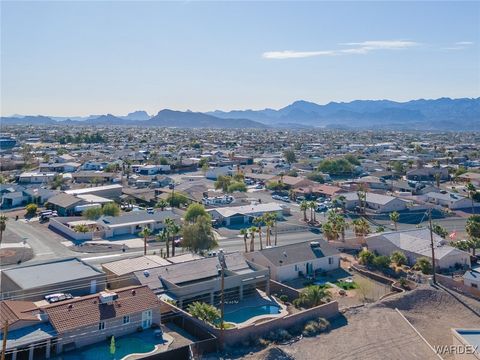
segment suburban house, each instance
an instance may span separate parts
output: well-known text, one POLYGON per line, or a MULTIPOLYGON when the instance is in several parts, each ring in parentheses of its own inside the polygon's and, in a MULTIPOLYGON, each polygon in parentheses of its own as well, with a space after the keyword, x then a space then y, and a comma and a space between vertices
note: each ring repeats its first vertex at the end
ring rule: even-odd
POLYGON ((161 317, 161 302, 147 286, 135 286, 109 291, 103 291, 99 293, 48 305, 42 308, 42 312, 46 314, 56 333, 56 353, 64 351, 73 350, 102 341, 113 336, 118 337, 135 332, 138 328, 149 329, 153 324, 159 325, 161 317))
POLYGON ((41 315, 41 310, 35 303, 28 301, 6 300, 0 302, 0 317, 1 323, 0 342, 3 342, 3 327, 6 321, 9 323, 7 337, 5 342, 7 355, 6 359, 16 360, 19 353, 22 359, 34 360, 35 359, 49 358, 51 353, 51 345, 56 336, 55 330, 47 320, 46 317, 41 315))
POLYGON ((95 184, 93 183, 100 184, 111 183, 117 176, 117 174, 111 172, 95 171, 79 171, 72 174, 73 179, 75 183, 84 183, 95 184))
POLYGON ((137 172, 141 175, 152 175, 169 172, 171 171, 171 165, 142 165, 137 168, 136 172, 137 172))
POLYGON ((7 269, 1 272, 1 281, 0 288, 3 299, 8 299, 14 297, 21 297, 26 300, 41 300, 46 295, 66 291, 76 296, 91 294, 104 289, 106 281, 106 277, 104 273, 90 265, 77 258, 69 258, 67 259, 57 260, 7 269))
POLYGON ((317 273, 330 271, 339 268, 340 264, 340 252, 323 240, 317 241, 309 241, 287 245, 268 248, 244 254, 245 258, 253 263, 266 267, 270 270, 271 279, 280 282, 291 280, 303 276, 313 276, 317 273))
POLYGON ((1 190, 5 191, 0 191, 1 201, 1 208, 11 208, 20 206, 25 205, 28 203, 43 204, 48 200, 55 195, 59 193, 59 191, 41 188, 39 187, 33 187, 27 188, 22 186, 16 185, 11 185, 10 187, 1 190))
POLYGON ((69 190, 65 191, 66 194, 73 195, 81 195, 90 194, 112 199, 112 200, 120 198, 122 192, 123 186, 119 184, 112 184, 108 185, 93 187, 82 188, 69 190))
MULTIPOLYGON (((449 192, 430 192, 424 195, 425 201, 448 208, 452 210, 460 209, 471 208, 472 204, 471 199, 461 195, 455 193, 449 192)), ((480 206, 480 203, 474 203, 474 207, 480 206)))
MULTIPOLYGON (((374 211, 380 213, 407 210, 407 201, 396 197, 369 192, 367 192, 365 201, 366 205, 366 208, 374 211)), ((352 210, 361 205, 360 204, 358 194, 355 192, 348 192, 350 193, 340 194, 345 197, 345 209, 352 210)))
POLYGON ((232 166, 223 166, 221 167, 215 167, 211 168, 206 171, 205 176, 208 179, 212 180, 216 180, 220 176, 229 176, 233 175, 234 171, 232 166))
POLYGON ((480 173, 470 172, 468 172, 458 176, 458 180, 463 182, 466 183, 472 183, 474 186, 479 187, 480 187, 480 173))
POLYGON ((312 196, 329 198, 333 198, 347 191, 337 186, 330 185, 324 184, 317 184, 312 186, 295 188, 294 192, 296 196, 312 196))
POLYGON ((72 216, 81 213, 88 208, 95 207, 100 207, 107 203, 113 202, 111 201, 113 200, 91 194, 80 194, 76 196, 65 193, 61 193, 51 197, 48 201, 48 207, 53 210, 57 211, 58 215, 63 216, 72 216))
POLYGON ((227 207, 223 207, 206 210, 212 217, 215 220, 226 225, 226 226, 250 223, 255 217, 261 216, 266 213, 275 213, 279 219, 283 217, 283 208, 277 203, 274 202, 270 203, 252 204, 243 206, 227 207))
POLYGON ((290 188, 296 189, 297 188, 306 188, 315 186, 317 183, 302 176, 292 177, 294 176, 278 176, 274 178, 271 180, 281 182, 286 185, 290 188))
POLYGON ((26 184, 33 183, 47 183, 51 181, 55 178, 56 174, 57 173, 51 172, 25 172, 21 174, 20 174, 18 178, 18 183, 26 184))
MULTIPOLYGON (((416 229, 401 231, 379 233, 368 236, 365 239, 369 249, 376 252, 381 255, 390 256, 393 251, 401 251, 406 255, 409 265, 414 265, 419 258, 425 257, 431 259, 432 255, 430 233, 429 229, 416 229)), ((466 252, 447 245, 445 239, 433 233, 434 239, 436 267, 442 269, 452 268, 459 265, 464 267, 470 265, 470 254, 466 252)))
POLYGON ((77 171, 77 169, 82 165, 79 163, 71 162, 67 162, 65 163, 43 163, 39 165, 39 168, 40 172, 50 172, 65 173, 69 173, 77 171))
POLYGON ((141 211, 133 211, 129 213, 114 217, 112 216, 103 216, 96 222, 103 229, 104 233, 103 238, 109 238, 120 235, 131 234, 135 234, 141 231, 143 227, 147 227, 153 231, 162 230, 165 226, 165 219, 169 218, 177 222, 180 220, 180 216, 176 214, 171 210, 167 210, 163 211, 157 211, 153 212, 141 211))
POLYGON ((421 168, 414 169, 407 171, 406 176, 407 180, 426 181, 435 182, 438 175, 441 181, 445 181, 449 179, 448 169, 445 167, 423 167, 421 168))
MULTIPOLYGON (((194 301, 202 301, 219 306, 221 294, 221 263, 217 256, 172 264, 134 272, 135 276, 142 285, 146 285, 162 298, 175 301, 180 308, 185 308, 194 301)), ((257 287, 265 289, 269 294, 269 270, 260 265, 254 264, 244 258, 242 253, 237 252, 225 254, 225 266, 224 281, 225 297, 226 301, 235 300, 241 300, 246 296, 255 292, 257 287)))
POLYGON ((466 271, 463 276, 463 283, 467 286, 477 289, 480 289, 480 268, 478 265, 477 267, 473 267, 472 269, 466 271))

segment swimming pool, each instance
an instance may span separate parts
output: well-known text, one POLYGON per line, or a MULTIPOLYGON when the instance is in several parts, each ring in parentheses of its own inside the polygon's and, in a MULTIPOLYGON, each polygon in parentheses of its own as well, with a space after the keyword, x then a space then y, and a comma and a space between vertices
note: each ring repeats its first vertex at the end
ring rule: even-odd
POLYGON ((63 353, 51 359, 54 360, 112 360, 114 359, 119 360, 130 354, 139 353, 143 354, 148 353, 154 350, 157 344, 162 344, 162 339, 154 335, 154 330, 149 329, 141 332, 115 338, 115 352, 112 356, 110 352, 110 341, 105 341, 63 353))
POLYGON ((224 318, 226 322, 241 323, 246 321, 254 317, 264 315, 275 315, 280 313, 280 307, 276 305, 262 305, 264 306, 246 307, 242 308, 225 314, 224 318))

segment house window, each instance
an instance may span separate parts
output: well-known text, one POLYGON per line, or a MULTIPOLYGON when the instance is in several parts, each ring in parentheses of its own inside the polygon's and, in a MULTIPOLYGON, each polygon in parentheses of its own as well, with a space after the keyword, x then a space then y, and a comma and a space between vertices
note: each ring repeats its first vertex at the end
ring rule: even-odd
POLYGON ((127 316, 123 316, 123 324, 127 324, 130 323, 130 318, 127 314, 127 316))
POLYGON ((476 288, 478 288, 478 285, 473 283, 472 282, 471 287, 476 288))
POLYGON ((298 271, 298 267, 296 264, 294 267, 295 271, 298 271))
POLYGON ((103 322, 99 322, 98 327, 99 330, 104 330, 105 328, 105 322, 101 321, 103 322))
POLYGON ((152 323, 152 310, 147 310, 142 313, 142 327, 145 329, 150 327, 152 323))
POLYGON ((328 260, 329 265, 332 265, 333 263, 333 258, 331 257, 329 257, 328 260))

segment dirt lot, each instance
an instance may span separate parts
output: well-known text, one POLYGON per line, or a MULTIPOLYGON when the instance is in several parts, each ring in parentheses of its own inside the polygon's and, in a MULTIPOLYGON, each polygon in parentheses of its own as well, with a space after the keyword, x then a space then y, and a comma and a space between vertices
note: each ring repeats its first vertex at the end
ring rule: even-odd
MULTIPOLYGON (((394 308, 398 308, 401 312, 417 329, 427 340, 432 345, 452 345, 452 336, 450 331, 451 327, 474 328, 480 328, 480 302, 440 289, 424 286, 408 293, 396 295, 387 300, 349 311, 332 323, 333 329, 328 333, 320 335, 314 338, 304 338, 290 345, 281 345, 273 346, 256 353, 251 353, 240 358, 251 360, 257 360, 270 358, 277 348, 289 355, 291 359, 353 359, 377 360, 413 359, 439 359, 394 308)), ((443 355, 444 359, 454 359, 448 355, 443 355)))

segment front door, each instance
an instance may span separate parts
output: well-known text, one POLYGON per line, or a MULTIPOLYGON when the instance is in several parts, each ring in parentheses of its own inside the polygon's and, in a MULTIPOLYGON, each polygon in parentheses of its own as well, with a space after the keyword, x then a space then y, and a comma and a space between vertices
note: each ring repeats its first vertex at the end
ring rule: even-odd
POLYGON ((151 327, 152 321, 152 310, 147 310, 142 313, 142 328, 146 329, 151 327))

